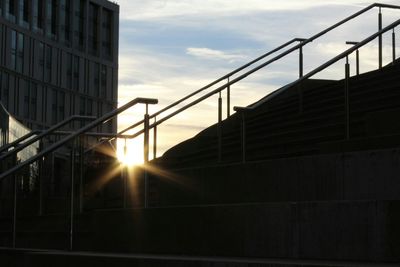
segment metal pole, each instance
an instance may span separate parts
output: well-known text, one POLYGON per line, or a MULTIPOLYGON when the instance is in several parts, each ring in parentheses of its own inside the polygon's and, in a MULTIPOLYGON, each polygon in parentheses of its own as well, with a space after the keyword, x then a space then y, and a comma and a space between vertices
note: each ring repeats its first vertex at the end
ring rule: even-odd
POLYGON ((299 49, 299 78, 303 77, 303 46, 300 46, 299 49))
POLYGON ((71 177, 70 182, 71 182, 70 187, 70 217, 69 246, 69 250, 72 251, 73 249, 73 245, 74 225, 74 196, 75 192, 74 188, 75 184, 75 140, 72 140, 72 145, 70 157, 71 161, 70 172, 71 177))
POLYGON ((395 62, 396 58, 396 41, 395 34, 395 30, 393 27, 392 38, 392 57, 393 63, 395 62))
POLYGON ((156 123, 157 121, 155 116, 154 121, 155 119, 154 123, 155 125, 153 129, 153 158, 155 159, 157 156, 157 127, 156 123))
POLYGON ((218 105, 218 124, 217 129, 218 147, 218 162, 221 162, 222 156, 222 124, 222 102, 221 91, 219 92, 218 105))
POLYGON ((245 163, 246 161, 246 139, 245 122, 245 112, 242 112, 241 116, 242 118, 241 128, 242 142, 242 163, 245 163))
POLYGON ((230 83, 230 79, 228 76, 227 80, 228 84, 227 89, 227 118, 231 117, 230 116, 230 86, 229 81, 230 83))
POLYGON ((349 140, 350 138, 350 134, 349 127, 350 129, 349 114, 349 85, 350 69, 350 65, 348 60, 348 56, 346 56, 345 73, 345 125, 346 129, 345 132, 346 140, 349 140))
POLYGON ((79 212, 81 213, 83 212, 84 200, 84 189, 83 182, 84 162, 84 137, 85 136, 81 135, 79 141, 79 156, 80 154, 79 161, 79 212))
POLYGON ((146 169, 146 165, 148 164, 149 158, 149 118, 147 106, 146 104, 146 113, 144 116, 144 166, 145 164, 144 173, 144 200, 144 204, 145 208, 149 208, 148 192, 149 188, 148 187, 148 173, 146 169))
MULTIPOLYGON (((12 247, 15 248, 16 248, 16 234, 17 216, 17 210, 18 184, 18 178, 17 174, 13 174, 14 185, 13 186, 13 219, 12 224, 13 222, 12 229, 12 247)), ((15 154, 13 161, 14 165, 16 164, 16 156, 15 154)))
MULTIPOLYGON (((379 44, 379 69, 383 68, 382 67, 382 34, 379 34, 378 40, 379 44)), ((378 31, 381 31, 382 29, 382 18, 381 7, 379 7, 378 22, 378 31)))
MULTIPOLYGON (((127 166, 123 165, 122 171, 123 193, 123 208, 127 208, 127 190, 128 186, 127 181, 127 166)), ((124 142, 124 155, 126 161, 127 153, 127 140, 125 137, 124 142)))
MULTIPOLYGON (((38 162, 39 164, 39 186, 39 190, 38 194, 39 200, 39 206, 38 215, 41 216, 43 215, 43 192, 44 174, 44 158, 40 158, 38 162)), ((41 140, 39 143, 39 150, 40 152, 43 148, 43 143, 41 140)))
POLYGON ((359 75, 359 51, 357 48, 356 53, 356 75, 359 75))

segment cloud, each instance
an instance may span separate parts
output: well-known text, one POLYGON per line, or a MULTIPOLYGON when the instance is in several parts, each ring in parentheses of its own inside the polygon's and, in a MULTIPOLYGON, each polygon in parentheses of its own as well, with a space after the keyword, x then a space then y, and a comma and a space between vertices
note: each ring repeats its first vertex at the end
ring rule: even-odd
POLYGON ((190 47, 186 49, 186 54, 200 58, 202 58, 210 60, 228 60, 231 62, 233 62, 238 59, 244 59, 247 57, 243 55, 232 54, 226 53, 222 51, 208 48, 202 48, 190 47))

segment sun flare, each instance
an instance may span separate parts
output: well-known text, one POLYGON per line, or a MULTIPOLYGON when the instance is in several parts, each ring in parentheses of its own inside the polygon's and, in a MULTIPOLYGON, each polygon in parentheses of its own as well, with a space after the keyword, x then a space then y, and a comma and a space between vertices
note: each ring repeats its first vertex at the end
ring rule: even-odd
POLYGON ((140 140, 135 139, 131 140, 118 139, 117 144, 117 156, 119 161, 125 165, 131 166, 143 164, 144 163, 143 152, 143 142, 140 140))

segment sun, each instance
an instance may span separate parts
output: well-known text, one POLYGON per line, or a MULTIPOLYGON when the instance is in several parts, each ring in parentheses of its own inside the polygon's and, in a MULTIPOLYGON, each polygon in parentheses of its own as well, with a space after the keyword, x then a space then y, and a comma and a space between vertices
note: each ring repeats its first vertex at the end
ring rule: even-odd
POLYGON ((129 166, 133 166, 142 164, 144 163, 143 152, 143 142, 140 138, 136 138, 132 140, 126 139, 118 139, 117 144, 117 157, 119 161, 125 165, 129 166))

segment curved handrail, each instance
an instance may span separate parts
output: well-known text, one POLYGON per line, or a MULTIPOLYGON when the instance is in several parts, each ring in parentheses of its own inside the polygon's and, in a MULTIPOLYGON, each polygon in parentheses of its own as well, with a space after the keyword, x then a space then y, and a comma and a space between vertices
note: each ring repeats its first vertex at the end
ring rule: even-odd
MULTIPOLYGON (((150 129, 155 127, 159 125, 172 117, 189 108, 195 105, 209 97, 222 91, 226 88, 240 81, 248 76, 270 64, 303 47, 311 42, 351 20, 376 7, 383 8, 400 9, 400 6, 386 4, 374 3, 351 15, 307 39, 301 39, 301 43, 298 44, 283 52, 264 63, 258 66, 236 78, 219 87, 211 92, 195 100, 181 108, 149 125, 150 129)), ((179 100, 157 112, 149 116, 150 119, 155 117, 168 110, 172 108, 205 89, 201 88, 193 93, 179 100)), ((123 133, 136 127, 144 123, 144 119, 138 122, 119 132, 119 134, 123 133)), ((131 139, 139 135, 145 131, 141 130, 136 133, 131 135, 131 139)), ((253 63, 257 62, 257 60, 252 60, 253 63)), ((290 41, 292 41, 301 38, 296 38, 290 41)), ((222 77, 227 78, 228 74, 222 77)), ((245 68, 240 68, 238 69, 242 70, 245 68)), ((214 85, 217 83, 212 83, 210 84, 214 85)), ((223 80, 220 77, 219 81, 223 80)), ((246 65, 249 66, 252 64, 246 65)))
POLYGON ((137 104, 157 104, 159 100, 150 98, 136 98, 119 108, 115 109, 81 128, 56 143, 53 144, 44 150, 32 157, 15 166, 0 174, 0 181, 4 179, 8 176, 16 172, 26 166, 36 161, 47 154, 57 149, 78 136, 103 123, 109 120, 131 107, 137 104))

